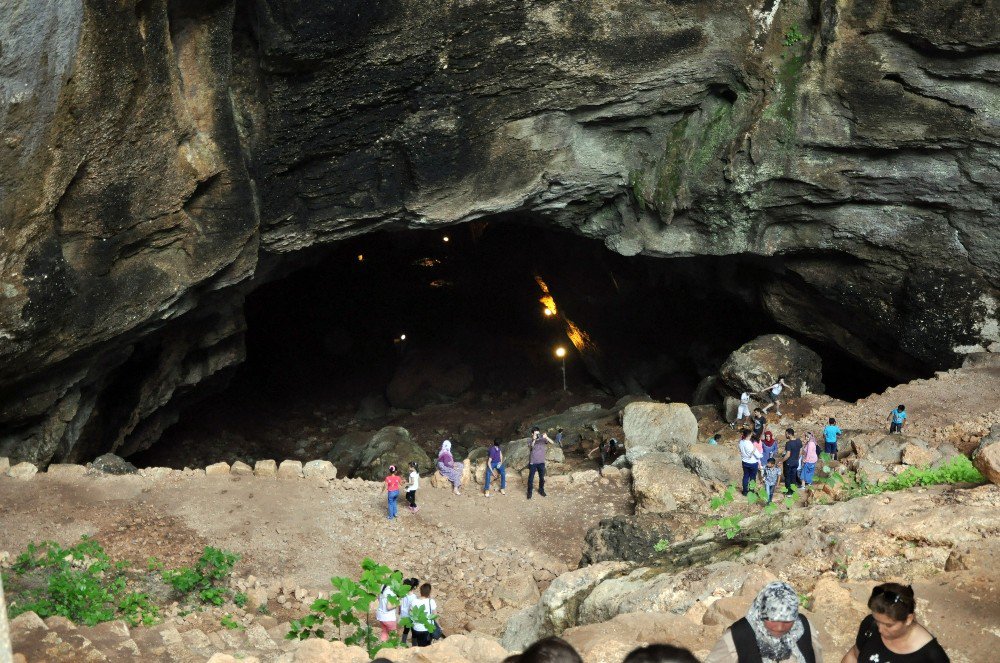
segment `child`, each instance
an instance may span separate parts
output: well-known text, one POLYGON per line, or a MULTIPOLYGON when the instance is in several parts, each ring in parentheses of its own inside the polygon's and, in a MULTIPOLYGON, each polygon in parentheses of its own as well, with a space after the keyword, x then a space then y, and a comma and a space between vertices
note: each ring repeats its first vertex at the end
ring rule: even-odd
POLYGON ((737 423, 742 423, 746 418, 750 418, 750 411, 749 407, 750 397, 748 392, 744 391, 741 395, 737 413, 736 420, 730 423, 730 427, 735 429, 737 423))
POLYGON ((818 461, 817 446, 817 440, 811 431, 807 433, 807 438, 803 454, 801 460, 800 487, 805 488, 812 484, 815 471, 815 467, 818 461))
POLYGON ((907 415, 904 404, 900 404, 898 407, 890 412, 889 417, 890 426, 889 431, 890 434, 897 433, 902 433, 903 427, 907 418, 907 415))
POLYGON ((837 459, 838 445, 838 440, 843 431, 836 425, 836 419, 830 416, 828 425, 824 429, 824 452, 831 455, 833 459, 837 459))
POLYGON ((408 507, 411 512, 415 513, 420 510, 416 503, 416 493, 419 487, 419 480, 418 465, 414 460, 409 463, 410 471, 408 477, 408 482, 406 488, 406 498, 408 503, 408 507))
MULTIPOLYGON (((410 609, 416 597, 414 591, 419 585, 419 579, 415 578, 405 579, 403 584, 411 589, 401 600, 399 606, 401 618, 410 616, 410 609)), ((404 627, 401 639, 402 644, 406 644, 411 627, 404 627)), ((411 463, 412 467, 416 463, 411 463)))
MULTIPOLYGON (((428 583, 424 583, 420 588, 420 598, 414 598, 409 607, 412 619, 413 610, 418 607, 423 607, 427 617, 436 617, 437 608, 436 603, 431 596, 432 586, 428 583)), ((425 647, 431 644, 432 631, 428 631, 424 625, 415 621, 412 628, 413 632, 413 645, 420 647, 425 647)))
POLYGON ((764 483, 766 487, 768 495, 768 504, 771 504, 774 492, 780 476, 780 472, 777 466, 774 456, 767 458, 767 464, 763 471, 764 477, 764 483))
POLYGON ((387 492, 388 500, 388 520, 396 519, 397 511, 397 505, 401 478, 397 473, 396 465, 389 465, 389 475, 385 479, 385 484, 382 490, 387 492))
POLYGON ((484 484, 484 497, 490 497, 491 478, 495 472, 500 478, 500 493, 505 496, 506 480, 506 470, 503 459, 503 454, 500 446, 501 442, 500 438, 495 438, 488 452, 488 459, 484 484))

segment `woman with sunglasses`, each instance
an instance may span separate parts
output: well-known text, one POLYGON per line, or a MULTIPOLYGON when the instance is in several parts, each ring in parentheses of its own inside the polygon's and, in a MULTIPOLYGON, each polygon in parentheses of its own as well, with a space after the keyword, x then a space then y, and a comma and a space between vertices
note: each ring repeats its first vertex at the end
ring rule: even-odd
POLYGON ((868 602, 868 606, 872 613, 862 621, 854 646, 843 658, 841 663, 949 663, 949 658, 938 642, 914 617, 915 601, 912 587, 894 583, 887 583, 875 587, 868 602))

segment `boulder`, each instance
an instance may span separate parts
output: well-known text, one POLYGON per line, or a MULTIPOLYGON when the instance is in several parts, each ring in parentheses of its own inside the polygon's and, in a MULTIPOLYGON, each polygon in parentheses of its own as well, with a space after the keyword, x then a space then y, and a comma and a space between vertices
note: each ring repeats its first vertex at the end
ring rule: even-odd
MULTIPOLYGON (((435 469, 431 475, 429 483, 432 488, 453 488, 452 484, 439 470, 435 469)), ((463 463, 462 476, 462 489, 466 489, 470 488, 473 481, 473 470, 470 462, 468 460, 464 461, 458 461, 463 463)), ((510 477, 508 474, 508 484, 510 477)))
POLYGON ((293 650, 294 655, 287 659, 291 663, 367 663, 370 659, 364 647, 348 646, 338 641, 334 642, 319 638, 309 638, 309 639, 296 643, 293 650))
POLYGON ((13 478, 22 479, 29 479, 35 475, 38 471, 38 468, 33 464, 25 461, 16 464, 7 470, 7 475, 13 478))
POLYGON ((701 479, 726 485, 742 481, 742 470, 738 450, 732 446, 724 444, 711 445, 705 444, 697 444, 682 455, 682 462, 685 467, 701 479))
POLYGON ((869 461, 885 466, 897 465, 904 462, 903 458, 904 450, 910 449, 909 454, 911 458, 923 451, 929 451, 930 447, 927 442, 919 438, 898 434, 884 436, 880 440, 862 452, 861 457, 869 461))
POLYGON ((362 454, 375 433, 368 431, 353 431, 338 438, 326 456, 327 460, 331 461, 339 470, 342 476, 355 476, 360 464, 362 454))
POLYGON ((252 467, 248 464, 242 461, 236 460, 230 468, 230 474, 237 476, 252 476, 254 472, 252 467))
POLYGON ((697 385, 691 397, 691 406, 697 406, 712 405, 718 403, 719 399, 718 389, 717 385, 718 381, 718 375, 710 375, 701 379, 697 385))
POLYGON ((114 454, 109 453, 99 456, 90 463, 90 467, 103 473, 117 475, 132 474, 137 472, 137 468, 129 462, 114 454))
POLYGON ((686 404, 679 403, 637 402, 627 405, 623 411, 623 427, 627 460, 634 464, 637 458, 652 452, 669 452, 678 453, 686 450, 697 441, 698 425, 694 415, 686 404))
POLYGON ((982 439, 972 455, 972 459, 975 466, 984 476, 987 480, 1000 486, 1000 425, 994 425, 990 430, 989 434, 982 439))
MULTIPOLYGON (((731 353, 719 370, 720 389, 724 394, 737 395, 744 391, 759 392, 776 382, 779 376, 784 376, 789 387, 790 395, 800 396, 806 393, 823 393, 825 388, 822 382, 822 361, 818 354, 790 337, 778 334, 763 335, 750 341, 731 353)), ((765 394, 758 394, 755 398, 764 398, 765 394)))
POLYGON ((272 459, 256 460, 253 471, 255 476, 262 477, 273 477, 277 475, 277 465, 275 460, 272 459))
POLYGON ((645 562, 655 555, 654 545, 662 539, 670 540, 672 536, 670 528, 662 515, 653 512, 633 515, 620 515, 603 519, 588 530, 585 536, 583 553, 580 563, 580 567, 607 561, 645 562))
POLYGON ((277 477, 284 479, 293 479, 302 477, 302 465, 301 461, 293 460, 283 460, 279 465, 277 471, 277 477))
POLYGON ((439 353, 430 355, 415 351, 407 354, 388 385, 386 395, 391 406, 406 409, 416 409, 429 404, 450 402, 467 391, 473 384, 473 371, 469 365, 461 362, 457 355, 449 353, 439 353))
POLYGON ((303 474, 305 478, 316 478, 326 480, 334 480, 337 476, 337 469, 329 460, 313 460, 306 463, 303 467, 303 474))
POLYGON ((389 465, 396 465, 401 474, 406 474, 409 462, 416 462, 423 473, 433 467, 432 459, 417 443, 412 440, 408 431, 403 427, 387 426, 375 433, 361 450, 355 475, 366 480, 381 481, 386 475, 389 465))
POLYGON ((539 590, 532 576, 528 574, 512 574, 501 580, 495 585, 492 595, 493 598, 505 604, 518 608, 537 602, 540 597, 539 590))
POLYGON ((667 513, 675 510, 680 507, 690 506, 704 499, 709 494, 705 484, 695 475, 682 465, 678 465, 676 456, 672 454, 650 453, 642 457, 632 465, 632 491, 638 512, 667 513))
POLYGON ((227 476, 230 474, 231 468, 229 464, 225 462, 218 462, 207 466, 206 465, 205 472, 207 476, 227 476))
POLYGON ((721 635, 723 628, 697 624, 679 614, 634 612, 620 615, 605 623, 575 627, 563 632, 562 637, 573 646, 585 661, 618 662, 623 660, 628 653, 640 646, 656 643, 670 644, 698 652, 710 648, 721 635))
POLYGON ((0 457, 0 474, 5 474, 10 467, 10 461, 8 457, 0 457))
POLYGON ((604 409, 597 403, 585 403, 572 407, 561 413, 537 420, 533 425, 548 433, 551 438, 555 439, 555 434, 558 428, 563 428, 564 434, 563 443, 564 447, 578 444, 583 436, 594 431, 600 423, 610 420, 614 415, 613 411, 604 409))

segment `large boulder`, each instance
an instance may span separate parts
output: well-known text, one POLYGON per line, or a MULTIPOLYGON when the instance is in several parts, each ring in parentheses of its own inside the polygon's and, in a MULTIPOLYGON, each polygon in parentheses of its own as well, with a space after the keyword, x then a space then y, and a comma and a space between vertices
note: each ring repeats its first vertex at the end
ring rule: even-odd
POLYGON ((362 454, 374 435, 371 431, 354 431, 345 434, 338 439, 327 454, 325 459, 332 462, 338 469, 342 476, 354 476, 360 466, 362 454))
POLYGON ((672 535, 669 525, 662 515, 653 513, 631 515, 619 515, 603 519, 596 525, 590 528, 585 535, 584 548, 580 563, 580 567, 607 561, 645 562, 655 554, 654 546, 661 540, 670 540, 672 535))
POLYGON ((632 491, 638 512, 667 513, 682 507, 693 505, 705 498, 709 494, 705 484, 695 475, 682 465, 678 464, 676 455, 654 452, 642 456, 632 467, 632 491))
POLYGON ((738 451, 734 446, 720 445, 697 444, 682 455, 682 464, 691 472, 698 477, 706 481, 727 484, 742 481, 742 469, 738 451))
POLYGON ((927 466, 931 465, 941 458, 941 452, 933 448, 925 441, 915 437, 896 434, 885 436, 865 451, 862 457, 866 460, 885 466, 889 466, 901 464, 927 466))
POLYGON ((114 454, 108 453, 95 458, 90 464, 92 468, 103 473, 116 475, 133 474, 137 472, 137 468, 133 464, 114 454))
POLYGON ((646 453, 659 452, 681 453, 697 442, 698 424, 694 415, 685 403, 636 402, 627 405, 623 411, 622 422, 624 433, 627 459, 631 464, 646 453))
POLYGON ((409 432, 405 428, 388 426, 379 430, 362 449, 356 476, 370 480, 380 480, 384 478, 389 464, 395 464, 402 475, 406 474, 406 469, 410 461, 417 462, 422 471, 431 467, 431 460, 425 451, 411 439, 409 432))
POLYGON ((419 352, 412 352, 407 355, 389 383, 386 392, 387 399, 394 408, 416 409, 429 404, 450 402, 468 390, 473 384, 473 371, 469 365, 461 362, 458 357, 449 353, 426 354, 419 352))
POLYGON ((994 425, 987 436, 983 438, 972 455, 972 459, 975 466, 984 476, 988 480, 994 484, 1000 485, 1000 425, 994 425))
MULTIPOLYGON (((823 393, 825 388, 822 382, 822 361, 818 354, 790 337, 778 334, 772 334, 759 337, 746 343, 731 353, 719 370, 719 380, 724 394, 739 394, 744 391, 758 392, 772 385, 780 376, 784 376, 792 395, 802 395, 806 393, 823 393)), ((766 396, 761 394, 758 398, 766 396)))

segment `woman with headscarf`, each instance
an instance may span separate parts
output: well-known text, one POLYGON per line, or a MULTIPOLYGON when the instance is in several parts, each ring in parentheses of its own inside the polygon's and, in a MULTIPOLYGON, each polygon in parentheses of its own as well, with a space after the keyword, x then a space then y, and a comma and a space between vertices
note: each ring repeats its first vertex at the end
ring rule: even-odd
POLYGON ((442 443, 437 460, 438 470, 453 484, 453 492, 457 495, 461 495, 460 491, 464 467, 463 463, 455 461, 451 453, 451 441, 446 439, 442 443))
POLYGON ((805 616, 799 614, 799 598, 797 592, 787 583, 775 581, 765 586, 753 601, 745 617, 732 624, 710 653, 705 663, 822 663, 823 659, 818 638, 805 616))

